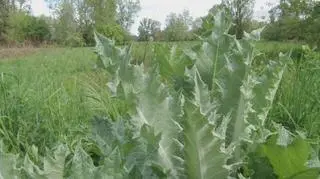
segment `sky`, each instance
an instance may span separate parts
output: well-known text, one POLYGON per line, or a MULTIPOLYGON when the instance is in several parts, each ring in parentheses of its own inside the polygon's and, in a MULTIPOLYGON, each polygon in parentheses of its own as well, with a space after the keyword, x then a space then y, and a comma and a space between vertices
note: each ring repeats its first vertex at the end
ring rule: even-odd
MULTIPOLYGON (((132 26, 131 31, 133 34, 137 34, 137 30, 139 25, 139 21, 145 17, 152 18, 152 19, 160 21, 164 27, 166 17, 170 12, 181 13, 185 9, 189 10, 193 17, 198 17, 206 15, 209 9, 215 4, 219 3, 221 0, 159 0, 140 0, 141 7, 141 11, 139 12, 138 16, 135 20, 135 24, 132 26)), ((255 11, 254 15, 256 18, 267 15, 268 9, 267 3, 275 3, 279 0, 256 0, 254 11, 255 11)), ((39 15, 43 14, 45 15, 49 15, 49 10, 44 0, 32 0, 31 5, 32 11, 34 15, 39 15)))

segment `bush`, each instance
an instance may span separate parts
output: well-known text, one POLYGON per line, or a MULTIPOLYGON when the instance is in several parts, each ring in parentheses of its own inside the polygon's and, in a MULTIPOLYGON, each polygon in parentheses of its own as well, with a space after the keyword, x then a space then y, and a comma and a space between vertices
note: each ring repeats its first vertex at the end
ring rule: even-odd
POLYGON ((107 24, 99 26, 96 29, 97 31, 107 37, 112 39, 118 44, 123 44, 124 42, 124 41, 128 39, 128 35, 126 31, 118 24, 107 24))
POLYGON ((8 37, 7 37, 9 41, 14 41, 20 43, 26 41, 30 41, 34 43, 40 43, 46 40, 49 40, 51 36, 49 26, 46 21, 42 18, 36 17, 30 15, 25 12, 21 11, 22 12, 16 12, 12 13, 9 17, 9 24, 8 37))

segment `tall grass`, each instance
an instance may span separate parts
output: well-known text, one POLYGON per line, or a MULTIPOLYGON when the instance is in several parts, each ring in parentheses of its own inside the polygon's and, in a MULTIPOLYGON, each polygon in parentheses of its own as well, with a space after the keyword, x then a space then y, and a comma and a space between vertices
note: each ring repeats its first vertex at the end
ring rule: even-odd
POLYGON ((302 131, 306 133, 308 137, 314 138, 320 136, 320 66, 320 54, 309 50, 310 51, 306 51, 300 59, 293 58, 293 63, 285 74, 280 87, 273 110, 271 112, 271 119, 275 121, 280 122, 289 129, 294 130, 298 130, 302 131))
MULTIPOLYGON (((29 56, 10 59, 0 59, 0 137, 13 153, 19 153, 23 154, 31 152, 32 145, 38 146, 40 155, 45 153, 46 148, 50 148, 58 142, 64 142, 70 144, 78 138, 84 138, 88 135, 90 121, 95 115, 102 116, 107 115, 115 119, 123 114, 126 108, 122 101, 114 100, 107 91, 106 83, 108 76, 105 72, 95 69, 96 57, 91 48, 68 48, 64 49, 45 49, 29 56)), ((320 57, 316 55, 297 59, 297 57, 293 56, 299 63, 291 66, 285 75, 278 93, 275 106, 270 113, 270 119, 279 122, 292 129, 300 129, 306 131, 309 136, 316 136, 320 134, 320 121, 318 117, 320 113, 320 75, 319 66, 314 66, 320 61, 320 57), (300 63, 306 59, 310 63, 300 63)), ((165 45, 172 46, 176 43, 167 44, 163 43, 134 43, 133 48, 133 58, 137 61, 151 60, 155 55, 158 46, 165 45)), ((298 49, 297 54, 301 49, 301 45, 290 45, 282 43, 257 43, 258 48, 266 54, 265 59, 270 58, 274 55, 294 49, 298 49)), ((196 43, 177 43, 180 52, 184 48, 196 43)))
POLYGON ((13 59, 9 59, 4 62, 0 63, 0 136, 11 150, 17 153, 25 151, 31 145, 39 146, 39 153, 45 152, 45 147, 53 146, 58 141, 72 141, 74 137, 79 136, 86 131, 85 127, 94 112, 87 106, 83 84, 89 74, 95 74, 92 70, 95 62, 93 53, 88 49, 52 49, 46 50, 30 56, 13 59))

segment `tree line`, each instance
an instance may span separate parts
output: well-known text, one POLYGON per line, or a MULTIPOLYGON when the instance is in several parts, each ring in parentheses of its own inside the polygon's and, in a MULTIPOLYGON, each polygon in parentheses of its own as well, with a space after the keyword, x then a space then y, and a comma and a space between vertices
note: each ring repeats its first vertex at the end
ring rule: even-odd
POLYGON ((50 39, 50 30, 47 21, 46 17, 43 16, 39 17, 35 17, 29 14, 31 7, 26 0, 0 0, 0 43, 20 42, 27 41, 32 41, 36 42, 48 40, 50 39))
POLYGON ((279 4, 271 8, 269 12, 270 16, 270 23, 267 25, 263 35, 264 38, 268 40, 279 40, 302 41, 309 42, 309 44, 314 45, 320 46, 320 1, 316 0, 280 0, 279 4))
POLYGON ((50 16, 44 16, 36 17, 32 15, 30 5, 30 0, 20 0, 16 1, 12 0, 0 0, 0 43, 21 43, 25 42, 36 43, 50 42, 68 46, 79 46, 92 45, 94 42, 94 32, 95 30, 108 37, 112 38, 120 43, 131 40, 131 36, 129 31, 140 8, 139 0, 46 0, 47 3, 50 9, 50 16))
POLYGON ((178 14, 173 13, 167 16, 166 26, 162 31, 160 27, 160 22, 146 18, 141 21, 139 29, 139 40, 145 40, 151 37, 156 40, 174 41, 189 40, 197 39, 199 36, 204 35, 213 27, 214 14, 219 10, 223 9, 226 13, 230 13, 233 18, 233 25, 230 30, 230 34, 235 35, 239 39, 243 37, 245 31, 248 32, 258 28, 264 28, 262 35, 263 39, 273 41, 302 41, 319 46, 320 44, 320 1, 312 0, 281 0, 270 8, 268 20, 260 20, 260 21, 253 19, 253 14, 254 0, 225 0, 220 4, 214 5, 209 11, 206 16, 193 19, 189 15, 188 11, 178 14))
POLYGON ((264 27, 263 38, 267 40, 278 41, 304 41, 309 42, 313 45, 319 45, 320 37, 319 33, 320 25, 320 2, 315 0, 281 0, 276 4, 270 7, 268 20, 258 21, 253 19, 253 14, 254 0, 225 0, 220 4, 214 5, 204 17, 193 18, 189 11, 185 10, 180 13, 171 13, 167 15, 165 24, 162 24, 158 21, 148 18, 142 19, 139 23, 138 32, 137 36, 130 34, 130 30, 135 21, 138 13, 141 9, 139 0, 45 0, 50 8, 50 16, 44 16, 36 17, 31 14, 30 4, 30 0, 0 0, 0 43, 20 43, 29 42, 35 44, 40 44, 46 42, 54 43, 67 46, 86 46, 94 44, 94 30, 110 38, 114 39, 117 43, 122 44, 128 41, 136 40, 143 41, 153 40, 158 41, 187 41, 196 40, 201 36, 209 32, 213 25, 214 15, 217 11, 222 9, 233 17, 233 25, 229 33, 235 35, 238 39, 242 38, 245 31, 250 31, 259 28, 264 27))

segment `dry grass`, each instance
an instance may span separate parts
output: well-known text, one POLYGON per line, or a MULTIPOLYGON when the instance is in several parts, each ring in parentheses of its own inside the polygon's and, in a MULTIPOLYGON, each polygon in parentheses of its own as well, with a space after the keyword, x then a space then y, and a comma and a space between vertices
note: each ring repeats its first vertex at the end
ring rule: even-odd
POLYGON ((13 58, 22 57, 33 54, 43 49, 41 48, 32 48, 29 47, 25 48, 8 48, 0 49, 0 60, 10 59, 13 58))
POLYGON ((36 52, 42 51, 45 49, 50 49, 59 47, 56 44, 48 42, 38 43, 33 43, 29 41, 24 41, 26 42, 20 43, 13 42, 4 44, 0 44, 0 60, 9 60, 14 59, 18 57, 24 57, 28 55, 34 54, 36 52))

